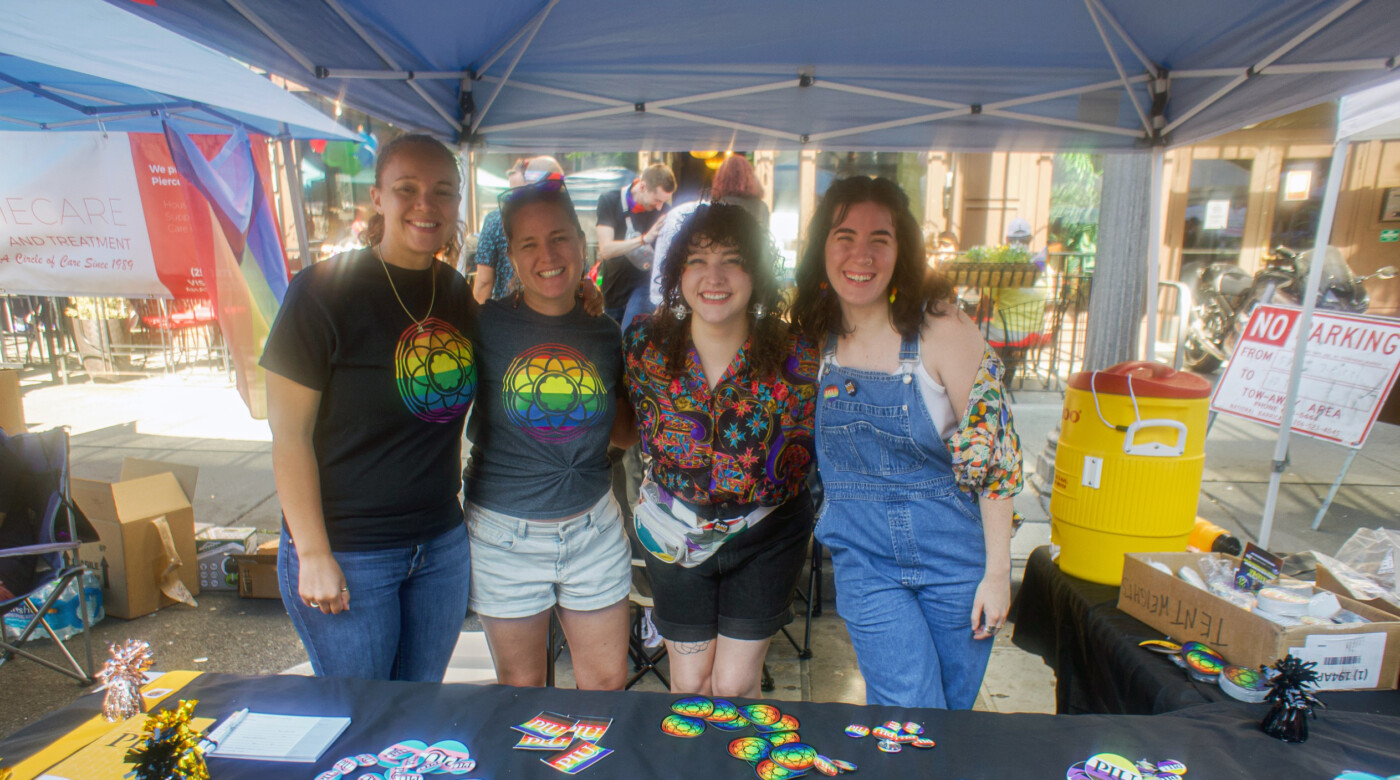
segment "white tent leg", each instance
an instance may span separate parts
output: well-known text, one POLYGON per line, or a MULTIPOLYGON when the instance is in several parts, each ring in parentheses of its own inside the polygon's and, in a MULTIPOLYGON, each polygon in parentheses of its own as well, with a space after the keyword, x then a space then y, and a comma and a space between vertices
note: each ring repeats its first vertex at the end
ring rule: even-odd
POLYGON ((1343 142, 1335 146, 1329 169, 1308 278, 1303 298, 1303 308, 1296 327, 1294 356, 1286 397, 1284 403, 1260 528, 1259 545, 1267 549, 1270 541, 1280 482, 1285 465, 1289 439, 1306 356, 1308 338, 1323 266, 1323 260, 1329 241, 1349 146, 1343 142))
POLYGON ((1150 176, 1148 267, 1145 283, 1146 297, 1145 305, 1146 321, 1146 341, 1145 360, 1156 362, 1157 324, 1157 313, 1159 297, 1158 282, 1160 271, 1160 249, 1162 230, 1162 185, 1164 165, 1164 151, 1160 145, 1153 148, 1150 176))

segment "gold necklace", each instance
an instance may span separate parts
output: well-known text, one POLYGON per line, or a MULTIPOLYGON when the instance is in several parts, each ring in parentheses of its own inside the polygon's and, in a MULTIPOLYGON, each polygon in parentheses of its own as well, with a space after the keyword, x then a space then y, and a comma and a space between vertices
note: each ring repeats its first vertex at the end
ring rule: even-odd
POLYGON ((394 295, 404 312, 416 326, 418 333, 422 333, 426 323, 430 316, 435 303, 435 297, 436 287, 435 282, 436 260, 433 261, 430 277, 431 293, 429 308, 421 320, 414 317, 404 303, 395 286, 379 245, 374 245, 373 250, 374 254, 381 262, 394 295))

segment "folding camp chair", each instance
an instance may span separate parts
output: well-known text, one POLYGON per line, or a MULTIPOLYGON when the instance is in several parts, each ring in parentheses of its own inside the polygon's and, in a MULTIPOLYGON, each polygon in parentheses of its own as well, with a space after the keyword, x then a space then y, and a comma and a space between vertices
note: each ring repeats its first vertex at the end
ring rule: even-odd
POLYGON ((55 430, 9 437, 0 432, 0 443, 5 451, 0 466, 10 471, 5 484, 13 486, 5 505, 5 546, 0 546, 0 559, 12 565, 5 571, 22 571, 14 583, 6 583, 16 595, 0 602, 0 616, 24 605, 33 615, 14 638, 8 629, 0 627, 0 665, 15 657, 25 658, 87 684, 92 682, 93 657, 88 623, 89 609, 81 575, 88 569, 78 561, 77 550, 82 541, 96 541, 96 534, 69 497, 69 441, 66 429, 55 430), (50 623, 51 610, 71 584, 76 584, 86 666, 80 664, 50 623), (62 666, 26 650, 23 646, 37 636, 42 629, 54 642, 68 663, 62 666), (52 584, 48 597, 40 598, 41 591, 52 584), (32 562, 33 580, 27 576, 32 562))

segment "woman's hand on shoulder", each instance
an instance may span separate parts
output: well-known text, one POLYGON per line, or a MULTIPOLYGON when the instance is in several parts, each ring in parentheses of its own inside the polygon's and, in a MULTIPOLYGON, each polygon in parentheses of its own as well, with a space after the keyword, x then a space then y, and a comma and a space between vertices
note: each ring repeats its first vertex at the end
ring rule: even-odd
POLYGON ((581 301, 585 312, 590 316, 596 317, 602 315, 604 311, 604 298, 598 287, 588 279, 581 279, 577 295, 581 301))
POLYGON ((921 358, 928 373, 945 388, 956 413, 961 417, 965 413, 967 401, 985 353, 986 344, 976 324, 959 309, 952 307, 950 312, 938 316, 930 315, 926 317, 925 327, 921 335, 921 358))

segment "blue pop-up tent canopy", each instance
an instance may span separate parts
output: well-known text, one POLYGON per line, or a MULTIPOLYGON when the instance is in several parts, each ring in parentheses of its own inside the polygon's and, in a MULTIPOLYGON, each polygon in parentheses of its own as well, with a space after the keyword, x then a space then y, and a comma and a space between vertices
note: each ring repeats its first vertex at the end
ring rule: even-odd
POLYGON ((780 148, 1007 150, 1101 149, 1110 151, 1185 144, 1338 96, 1387 77, 1400 50, 1400 17, 1393 0, 1001 0, 828 0, 720 0, 640 3, 630 0, 547 0, 533 3, 492 0, 159 0, 153 4, 108 0, 174 30, 404 127, 502 150, 780 148))
POLYGON ((358 139, 355 135, 306 103, 222 54, 99 0, 0 0, 0 126, 0 130, 105 130, 117 132, 162 132, 162 114, 191 132, 226 132, 237 127, 274 137, 358 139))

